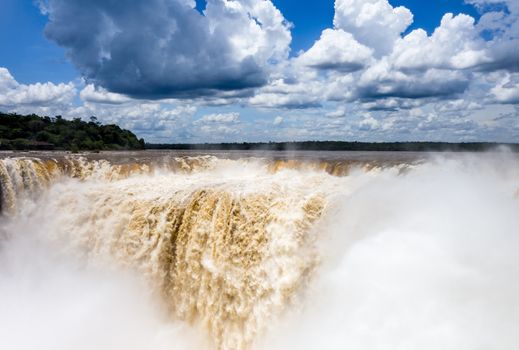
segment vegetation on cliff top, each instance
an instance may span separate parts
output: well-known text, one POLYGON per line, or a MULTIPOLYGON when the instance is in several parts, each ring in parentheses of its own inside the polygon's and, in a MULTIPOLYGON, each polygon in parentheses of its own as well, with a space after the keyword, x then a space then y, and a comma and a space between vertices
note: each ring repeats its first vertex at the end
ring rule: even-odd
POLYGON ((460 152, 474 152, 489 151, 504 146, 516 152, 519 152, 519 144, 509 144, 476 142, 458 143, 436 142, 358 142, 336 141, 303 141, 298 142, 239 143, 189 144, 146 144, 147 149, 200 150, 215 150, 270 151, 390 151, 394 152, 403 151, 412 151, 417 152, 430 151, 445 152, 443 151, 460 152))
POLYGON ((144 139, 139 139, 131 131, 122 129, 115 124, 103 125, 97 121, 96 117, 90 117, 89 123, 78 118, 71 120, 64 119, 60 116, 52 117, 41 117, 35 114, 25 115, 0 113, 0 149, 9 150, 23 150, 34 149, 79 151, 80 150, 132 150, 144 148, 144 139))

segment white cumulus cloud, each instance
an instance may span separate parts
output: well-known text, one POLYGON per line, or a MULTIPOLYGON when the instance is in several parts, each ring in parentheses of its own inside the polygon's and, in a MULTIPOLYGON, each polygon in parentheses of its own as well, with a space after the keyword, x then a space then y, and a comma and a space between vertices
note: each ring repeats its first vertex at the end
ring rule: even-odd
POLYGON ((59 106, 70 103, 76 94, 76 89, 73 83, 66 83, 55 84, 48 82, 44 83, 26 84, 21 84, 17 82, 7 68, 0 67, 0 109, 17 111, 25 107, 25 109, 30 108, 55 106, 59 106))
POLYGON ((308 66, 324 69, 334 69, 340 71, 347 72, 359 70, 369 63, 372 57, 373 50, 357 42, 351 34, 340 29, 336 30, 332 29, 327 29, 322 32, 320 39, 307 51, 299 57, 299 62, 308 66))
POLYGON ((383 55, 390 52, 394 43, 413 21, 413 16, 410 10, 404 7, 392 7, 387 0, 335 0, 335 8, 334 25, 336 29, 341 29, 352 34, 356 40, 365 45, 374 49, 377 55, 383 55))
POLYGON ((501 103, 506 103, 519 104, 519 74, 507 74, 500 80, 496 86, 491 89, 491 94, 494 96, 495 100, 501 103))
POLYGON ((80 97, 83 101, 88 102, 100 103, 113 104, 118 104, 130 101, 130 99, 126 96, 119 94, 109 92, 105 89, 101 87, 96 87, 92 84, 88 84, 82 89, 80 93, 80 97))
POLYGON ((233 113, 235 112, 231 113, 218 113, 206 115, 199 119, 198 122, 205 123, 234 123, 238 121, 240 117, 239 113, 233 113))

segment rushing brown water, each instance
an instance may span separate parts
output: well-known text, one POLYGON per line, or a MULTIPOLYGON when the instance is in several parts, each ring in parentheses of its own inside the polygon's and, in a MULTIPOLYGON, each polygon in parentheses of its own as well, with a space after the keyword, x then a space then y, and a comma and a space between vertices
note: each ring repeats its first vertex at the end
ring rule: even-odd
MULTIPOLYGON (((275 334, 270 325, 309 297, 305 290, 319 280, 320 270, 334 254, 323 248, 323 242, 334 237, 340 242, 345 238, 333 232, 348 226, 350 240, 360 240, 367 224, 384 225, 380 218, 398 207, 391 204, 399 197, 415 196, 411 189, 419 183, 441 190, 452 187, 446 182, 445 187, 433 185, 436 180, 453 173, 464 179, 465 173, 492 177, 500 163, 474 156, 432 160, 430 155, 411 153, 333 153, 305 152, 288 154, 228 153, 205 154, 158 152, 73 155, 54 153, 4 154, 0 160, 1 206, 3 218, 0 234, 9 242, 30 222, 38 223, 38 237, 86 264, 134 271, 145 280, 155 298, 166 310, 168 322, 183 322, 204 333, 204 345, 192 349, 244 350, 256 347, 275 348, 292 348, 293 342, 274 340, 263 343, 265 334, 275 334), (378 186, 382 193, 399 187, 404 178, 409 185, 390 195, 377 198, 369 194, 378 186), (357 212, 363 204, 362 194, 372 197, 371 212, 357 212), (354 203, 360 192, 362 201, 354 203), (352 215, 346 225, 343 218, 352 215)), ((498 170, 499 191, 506 187, 511 200, 519 185, 516 176, 519 166, 498 170)), ((337 342, 329 348, 343 348, 348 342, 337 342)), ((342 247, 346 248, 353 243, 339 243, 342 247)), ((515 320, 515 316, 507 316, 506 321, 515 320)), ((427 202, 428 191, 421 199, 427 202)), ((507 159, 512 155, 498 155, 507 159)), ((508 276, 515 276, 515 268, 508 276)))

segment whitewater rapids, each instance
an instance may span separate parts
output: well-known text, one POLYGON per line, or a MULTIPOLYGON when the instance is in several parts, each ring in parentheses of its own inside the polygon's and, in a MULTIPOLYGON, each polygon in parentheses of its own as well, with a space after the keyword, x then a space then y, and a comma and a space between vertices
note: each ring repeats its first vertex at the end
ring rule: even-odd
POLYGON ((426 156, 407 161, 333 161, 277 160, 249 157, 232 159, 210 156, 184 157, 123 161, 77 157, 5 157, 0 160, 0 348, 9 350, 156 349, 195 350, 356 349, 443 349, 519 349, 519 159, 516 154, 498 152, 475 155, 426 156))

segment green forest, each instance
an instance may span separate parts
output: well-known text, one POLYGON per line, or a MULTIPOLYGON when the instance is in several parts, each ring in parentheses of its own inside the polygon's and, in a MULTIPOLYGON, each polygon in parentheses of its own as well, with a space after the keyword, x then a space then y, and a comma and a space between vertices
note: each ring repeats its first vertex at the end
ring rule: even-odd
POLYGON ((146 144, 146 149, 165 149, 188 150, 231 150, 260 151, 379 151, 386 151, 399 152, 404 151, 421 152, 425 151, 448 152, 476 152, 489 151, 504 146, 514 151, 519 151, 519 144, 507 144, 476 142, 464 143, 430 142, 359 142, 337 141, 304 141, 298 142, 239 143, 189 144, 146 144))
POLYGON ((129 150, 144 149, 144 139, 139 139, 131 131, 122 129, 118 126, 113 124, 103 125, 94 116, 90 117, 89 123, 78 118, 68 120, 60 116, 50 117, 46 116, 42 117, 34 114, 26 115, 0 113, 0 149, 7 150, 65 150, 76 151, 87 150, 91 151, 112 150, 129 150))

